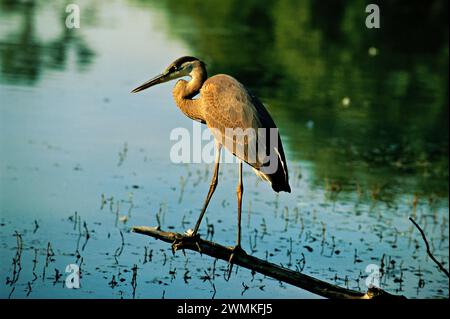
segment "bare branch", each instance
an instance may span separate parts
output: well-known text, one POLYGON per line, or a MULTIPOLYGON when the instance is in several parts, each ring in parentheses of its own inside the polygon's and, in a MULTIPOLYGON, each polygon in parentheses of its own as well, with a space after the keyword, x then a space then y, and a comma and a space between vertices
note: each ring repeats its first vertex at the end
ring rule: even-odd
POLYGON ((424 232, 420 226, 416 223, 412 217, 409 217, 410 220, 420 232, 425 243, 427 253, 432 260, 437 264, 441 271, 443 271, 450 279, 449 272, 449 271, 443 267, 443 266, 433 255, 430 250, 429 244, 424 232))
MULTIPOLYGON (((244 253, 238 253, 233 256, 232 263, 292 285, 326 298, 353 299, 394 298, 404 298, 406 297, 393 295, 381 289, 375 287, 371 288, 365 293, 344 288, 326 282, 290 269, 288 269, 244 253)), ((228 261, 232 252, 232 248, 223 246, 213 242, 204 240, 199 238, 194 240, 190 237, 178 233, 162 231, 158 228, 143 226, 132 227, 134 232, 150 236, 172 244, 176 242, 175 249, 187 249, 199 252, 212 257, 228 261)))

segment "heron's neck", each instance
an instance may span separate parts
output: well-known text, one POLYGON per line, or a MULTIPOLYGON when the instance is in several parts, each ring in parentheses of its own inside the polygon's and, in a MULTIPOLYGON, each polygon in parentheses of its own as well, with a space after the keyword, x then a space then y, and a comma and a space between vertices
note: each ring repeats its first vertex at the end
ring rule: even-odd
POLYGON ((200 100, 192 98, 199 93, 202 86, 207 77, 206 72, 203 68, 196 68, 190 73, 191 81, 179 80, 176 84, 173 93, 174 98, 177 105, 182 111, 185 115, 194 120, 203 121, 203 117, 201 105, 200 100))

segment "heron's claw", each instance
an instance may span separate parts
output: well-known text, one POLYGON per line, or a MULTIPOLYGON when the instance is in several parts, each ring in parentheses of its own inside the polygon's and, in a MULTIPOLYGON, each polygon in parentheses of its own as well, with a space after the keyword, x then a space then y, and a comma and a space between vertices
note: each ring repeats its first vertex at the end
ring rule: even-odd
POLYGON ((247 253, 242 249, 240 245, 236 245, 236 246, 232 248, 230 256, 228 262, 228 266, 227 275, 225 278, 227 282, 230 279, 233 267, 233 260, 236 255, 243 255, 247 253))
POLYGON ((229 263, 232 264, 233 258, 234 260, 235 255, 242 255, 247 253, 242 249, 243 248, 239 245, 236 245, 236 246, 232 248, 232 252, 229 259, 229 263))
POLYGON ((200 236, 197 234, 190 233, 192 234, 185 234, 187 235, 177 237, 173 242, 171 247, 173 255, 178 249, 182 248, 187 245, 194 244, 196 245, 198 251, 201 253, 201 249, 199 244, 200 236))

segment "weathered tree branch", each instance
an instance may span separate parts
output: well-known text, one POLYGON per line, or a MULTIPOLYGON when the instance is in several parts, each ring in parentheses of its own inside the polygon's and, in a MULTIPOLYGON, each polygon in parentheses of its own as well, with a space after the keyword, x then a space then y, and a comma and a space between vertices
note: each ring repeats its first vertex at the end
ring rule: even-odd
MULTIPOLYGON (((348 289, 331 284, 301 273, 280 266, 244 253, 236 253, 233 258, 232 263, 295 286, 321 296, 328 298, 351 299, 396 298, 404 298, 406 297, 393 295, 381 289, 373 287, 368 289, 366 293, 361 292, 348 289)), ((213 242, 204 240, 199 238, 195 240, 187 236, 178 233, 162 231, 157 228, 144 226, 138 226, 131 228, 134 232, 150 236, 163 241, 170 243, 176 242, 175 249, 187 249, 199 252, 212 257, 228 261, 232 253, 232 248, 223 246, 213 242)))
POLYGON ((415 226, 419 231, 421 234, 426 246, 426 249, 427 253, 431 259, 435 262, 442 272, 444 272, 450 279, 449 271, 443 267, 443 265, 438 261, 437 260, 431 252, 428 241, 423 230, 422 229, 414 220, 412 217, 409 217, 410 220, 415 226))

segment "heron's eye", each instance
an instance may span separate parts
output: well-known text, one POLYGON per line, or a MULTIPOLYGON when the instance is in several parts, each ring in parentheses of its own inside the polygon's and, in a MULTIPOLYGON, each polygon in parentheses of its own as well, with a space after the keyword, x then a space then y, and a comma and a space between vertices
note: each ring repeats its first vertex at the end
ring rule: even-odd
POLYGON ((170 66, 169 72, 175 72, 177 70, 176 66, 172 66, 171 68, 170 66))

